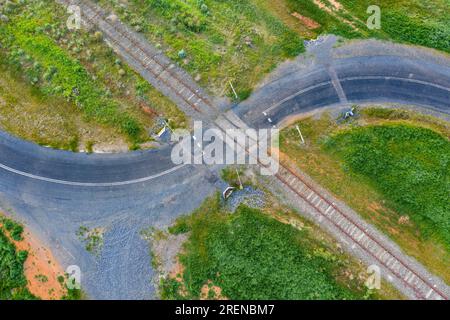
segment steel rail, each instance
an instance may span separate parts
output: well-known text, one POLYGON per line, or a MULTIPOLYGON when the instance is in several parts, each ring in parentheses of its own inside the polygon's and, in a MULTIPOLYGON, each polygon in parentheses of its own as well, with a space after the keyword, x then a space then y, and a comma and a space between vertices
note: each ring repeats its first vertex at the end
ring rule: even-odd
POLYGON ((109 26, 113 31, 127 40, 142 52, 143 56, 158 65, 163 70, 159 73, 156 72, 142 61, 142 58, 136 55, 131 49, 120 43, 120 39, 116 39, 113 34, 109 31, 108 39, 127 53, 143 67, 147 71, 151 72, 156 80, 160 80, 187 104, 199 113, 203 113, 196 105, 183 95, 168 80, 160 76, 165 72, 183 87, 187 89, 189 93, 192 93, 191 97, 195 95, 198 99, 196 103, 199 101, 203 101, 206 106, 213 106, 209 103, 194 90, 188 85, 172 73, 168 71, 169 65, 164 66, 156 60, 150 57, 147 52, 125 33, 120 31, 105 19, 98 21, 94 20, 103 15, 103 13, 96 9, 94 9, 82 1, 80 3, 95 14, 91 17, 86 17, 86 13, 82 19, 95 26, 98 25, 102 22, 109 26))

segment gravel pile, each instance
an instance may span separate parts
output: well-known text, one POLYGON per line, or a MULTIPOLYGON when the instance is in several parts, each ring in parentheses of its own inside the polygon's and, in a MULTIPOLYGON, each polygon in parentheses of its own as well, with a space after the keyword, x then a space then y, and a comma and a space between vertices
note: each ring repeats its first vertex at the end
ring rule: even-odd
POLYGON ((261 190, 255 189, 252 187, 247 186, 242 190, 235 190, 232 194, 226 201, 226 208, 232 212, 234 212, 239 205, 243 204, 252 208, 260 208, 264 207, 265 203, 264 194, 261 190))
POLYGON ((116 222, 109 228, 104 237, 104 245, 97 260, 96 271, 88 283, 93 285, 91 290, 95 292, 95 297, 99 299, 135 299, 140 300, 153 298, 155 290, 152 283, 153 271, 151 267, 151 259, 149 255, 149 248, 148 244, 140 235, 140 225, 131 219, 124 219, 116 222))

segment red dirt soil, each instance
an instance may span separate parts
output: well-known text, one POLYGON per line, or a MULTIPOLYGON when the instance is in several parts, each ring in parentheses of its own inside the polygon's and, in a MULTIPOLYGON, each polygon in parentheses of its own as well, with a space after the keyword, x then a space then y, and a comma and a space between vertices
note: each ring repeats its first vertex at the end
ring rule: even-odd
MULTIPOLYGON (((34 236, 25 228, 24 228, 22 241, 16 241, 9 237, 16 247, 17 251, 25 250, 28 252, 28 256, 24 264, 24 273, 28 282, 27 287, 32 294, 37 297, 44 300, 59 300, 66 294, 66 290, 61 283, 58 282, 58 276, 64 276, 64 271, 60 264, 56 260, 50 251, 34 236)), ((4 233, 8 236, 7 232, 4 233)))
POLYGON ((28 257, 24 264, 24 272, 28 282, 27 287, 32 294, 44 300, 60 300, 66 293, 66 291, 61 283, 58 282, 58 276, 64 276, 64 271, 52 254, 51 251, 44 247, 38 239, 32 235, 25 229, 23 236, 23 240, 19 242, 15 241, 14 242, 18 250, 28 250, 28 257), (38 279, 39 275, 44 275, 48 280, 44 282, 38 279))
POLYGON ((308 17, 306 17, 302 15, 297 12, 295 12, 291 14, 291 15, 299 20, 304 26, 310 30, 312 30, 316 29, 320 27, 320 24, 308 17))

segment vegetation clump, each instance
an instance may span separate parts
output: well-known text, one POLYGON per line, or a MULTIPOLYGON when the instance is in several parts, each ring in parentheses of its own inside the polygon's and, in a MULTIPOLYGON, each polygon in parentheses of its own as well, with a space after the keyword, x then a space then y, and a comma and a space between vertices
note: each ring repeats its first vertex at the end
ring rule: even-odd
POLYGON ((199 298, 206 285, 210 288, 207 295, 210 298, 218 298, 210 287, 220 288, 221 296, 233 299, 347 299, 362 298, 366 292, 362 289, 354 290, 340 283, 336 277, 337 272, 342 266, 335 255, 314 241, 307 230, 299 230, 287 224, 282 223, 260 210, 241 206, 233 214, 224 212, 218 194, 216 198, 210 199, 190 216, 182 218, 173 228, 173 232, 190 232, 179 260, 183 267, 182 281, 168 277, 163 279, 160 286, 162 298, 169 299, 199 298))
POLYGON ((22 239, 22 232, 23 230, 20 225, 9 219, 2 218, 0 222, 0 300, 33 300, 37 298, 31 294, 27 288, 27 280, 24 274, 24 263, 28 256, 28 251, 17 251, 15 245, 10 241, 5 233, 5 230, 9 231, 10 236, 19 241, 22 239))
POLYGON ((99 254, 101 249, 103 245, 103 231, 101 228, 97 228, 91 229, 85 226, 80 226, 76 234, 77 234, 78 237, 85 245, 86 250, 91 253, 95 254, 99 254))

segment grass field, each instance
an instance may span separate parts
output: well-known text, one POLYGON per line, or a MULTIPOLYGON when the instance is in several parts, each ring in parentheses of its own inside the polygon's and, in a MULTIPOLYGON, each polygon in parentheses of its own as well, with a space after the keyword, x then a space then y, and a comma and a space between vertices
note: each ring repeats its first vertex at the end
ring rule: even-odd
POLYGON ((101 126, 85 121, 82 112, 64 99, 53 97, 47 97, 28 84, 23 82, 20 76, 15 76, 6 66, 0 67, 0 127, 10 133, 26 140, 33 141, 41 145, 50 146, 54 148, 76 151, 81 147, 82 149, 89 141, 106 142, 110 141, 115 145, 126 145, 126 140, 112 128, 105 126, 101 126))
MULTIPOLYGON (((0 34, 2 65, 19 80, 23 80, 49 101, 53 100, 58 103, 62 100, 66 100, 65 106, 69 115, 77 113, 82 115, 82 121, 98 131, 109 131, 102 128, 111 128, 124 137, 132 147, 149 140, 147 130, 154 126, 157 116, 168 117, 173 126, 185 126, 185 119, 175 106, 119 60, 109 47, 102 41, 102 35, 98 33, 91 33, 81 30, 74 32, 69 31, 65 25, 66 14, 63 7, 53 2, 35 1, 15 2, 3 9, 9 20, 7 23, 2 23, 0 34)), ((53 116, 50 109, 46 110, 41 108, 46 114, 38 114, 41 118, 45 115, 48 119, 53 116)), ((37 137, 34 141, 49 140, 44 137, 37 137)), ((60 142, 54 141, 49 145, 60 146, 60 142)), ((73 119, 68 118, 63 120, 69 124, 73 119)), ((74 136, 69 129, 64 134, 74 136)), ((29 121, 30 130, 33 130, 33 123, 29 121)), ((39 121, 35 121, 35 126, 39 126, 39 121)))
POLYGON ((162 48, 169 57, 178 63, 214 95, 234 97, 228 81, 235 85, 240 100, 245 99, 257 83, 281 61, 294 57, 303 51, 302 39, 316 38, 320 34, 331 33, 348 38, 368 38, 372 37, 431 47, 450 53, 450 16, 447 0, 419 1, 365 0, 361 1, 349 0, 334 1, 320 0, 280 0, 274 1, 264 0, 228 1, 206 0, 154 0, 136 1, 98 0, 100 4, 114 10, 127 23, 143 34, 158 47, 162 48), (371 5, 378 5, 381 9, 381 30, 369 30, 366 24, 369 15, 366 9, 371 5))
POLYGON ((449 223, 449 209, 450 169, 449 163, 450 147, 449 138, 450 130, 447 124, 426 116, 404 111, 370 108, 363 111, 362 117, 355 122, 339 125, 326 114, 320 119, 304 119, 298 123, 308 143, 302 147, 298 143, 298 134, 294 128, 285 129, 281 136, 281 150, 302 169, 394 240, 410 255, 415 257, 434 272, 440 275, 449 282, 448 264, 450 260, 449 223))
POLYGON ((424 238, 432 238, 441 239, 450 250, 450 200, 448 192, 450 188, 450 141, 444 137, 428 129, 404 125, 402 124, 365 127, 352 129, 347 132, 337 134, 325 142, 325 150, 331 154, 343 160, 348 170, 367 178, 368 183, 375 187, 393 207, 398 212, 408 214, 419 227, 424 238))
POLYGON ((367 291, 363 284, 364 279, 363 268, 343 254, 329 237, 314 226, 301 219, 297 214, 275 207, 259 210, 241 206, 233 213, 225 212, 218 197, 208 200, 190 216, 181 218, 169 231, 173 233, 190 233, 178 261, 184 266, 180 281, 173 278, 166 278, 161 285, 161 298, 170 299, 201 298, 216 299, 225 297, 231 299, 354 299, 390 297, 399 297, 387 285, 382 292, 375 293, 367 291))
POLYGON ((286 0, 289 10, 298 12, 318 22, 322 26, 315 30, 316 34, 325 32, 337 34, 349 38, 360 38, 373 37, 435 48, 443 51, 450 52, 450 17, 449 4, 447 0, 422 1, 418 0, 344 0, 333 1, 319 0, 286 0), (378 5, 381 10, 381 30, 369 30, 365 24, 370 15, 366 9, 372 5, 378 5), (316 3, 323 3, 323 8, 319 7, 316 3))
POLYGON ((243 1, 238 0, 222 1, 172 0, 118 1, 102 0, 98 2, 111 8, 126 22, 145 35, 153 43, 161 47, 170 58, 177 62, 197 79, 201 85, 209 89, 213 94, 234 97, 228 81, 232 81, 240 100, 247 97, 256 83, 279 63, 285 59, 294 57, 303 51, 303 40, 265 7, 260 5, 260 1, 253 0, 243 1))

